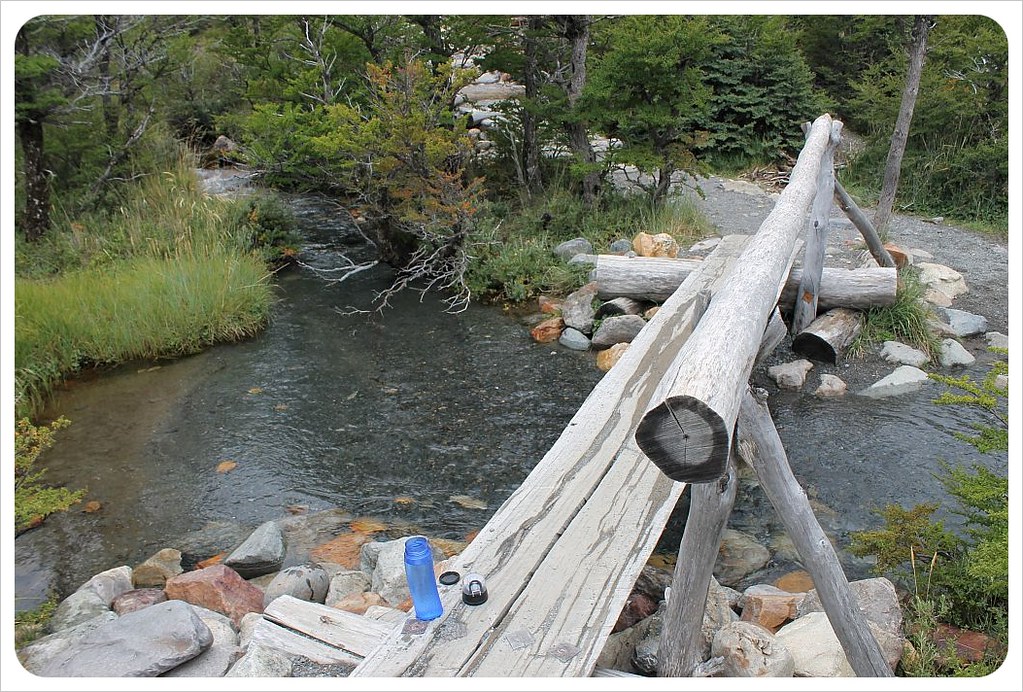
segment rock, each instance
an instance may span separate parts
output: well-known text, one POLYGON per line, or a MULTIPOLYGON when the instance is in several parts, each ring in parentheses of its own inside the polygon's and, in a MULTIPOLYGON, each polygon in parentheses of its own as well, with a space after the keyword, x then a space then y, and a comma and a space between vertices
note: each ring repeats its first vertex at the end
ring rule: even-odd
POLYGON ((324 603, 330 583, 327 573, 321 566, 307 564, 289 567, 279 572, 265 589, 263 602, 264 608, 277 597, 287 594, 300 600, 318 603, 324 603))
POLYGON ((593 302, 597 295, 597 282, 590 282, 567 296, 562 306, 561 317, 567 327, 573 328, 587 335, 593 331, 593 323, 595 312, 593 302))
POLYGON ((1008 390, 1008 375, 1002 374, 998 374, 995 378, 994 386, 999 389, 1008 390))
POLYGON ((633 239, 632 244, 632 248, 639 256, 648 257, 663 257, 676 258, 678 254, 679 248, 677 241, 670 235, 666 233, 660 233, 653 235, 644 232, 640 232, 633 239))
POLYGON ((531 329, 531 337, 538 343, 549 343, 558 340, 564 328, 564 322, 561 317, 552 317, 541 322, 531 329))
POLYGON ((329 605, 334 608, 360 615, 364 614, 370 607, 377 606, 389 606, 389 603, 380 594, 370 591, 366 592, 352 593, 331 602, 329 605))
POLYGON ((95 575, 80 587, 77 591, 92 590, 110 607, 116 598, 132 589, 132 569, 127 566, 116 567, 95 575))
POLYGON ((767 373, 776 383, 781 389, 797 390, 801 389, 805 381, 807 373, 812 369, 813 365, 809 360, 804 359, 800 359, 792 362, 768 367, 767 373))
POLYGON ((168 600, 164 589, 152 587, 151 588, 135 589, 126 592, 117 597, 112 604, 112 609, 119 615, 124 615, 168 600))
POLYGON ((553 315, 558 313, 561 311, 562 301, 546 296, 538 296, 538 308, 542 314, 553 315))
POLYGON ((811 612, 782 627, 775 636, 790 652, 794 660, 794 675, 801 677, 851 677, 855 675, 845 656, 844 651, 825 613, 821 612, 811 612))
POLYGON ((920 281, 930 288, 925 295, 926 300, 940 306, 946 306, 950 304, 952 299, 968 291, 967 284, 960 273, 946 266, 934 263, 924 262, 916 265, 920 271, 920 281))
POLYGON ((799 603, 803 600, 805 594, 801 593, 797 594, 786 592, 774 586, 759 583, 744 590, 740 603, 742 620, 754 623, 773 633, 781 626, 787 622, 796 618, 799 603))
MULTIPOLYGON (((784 591, 791 593, 804 593, 809 591, 814 588, 813 580, 810 574, 804 570, 797 570, 779 577, 774 583, 775 586, 784 591)), ((797 618, 799 613, 797 610, 797 618)))
POLYGON ((926 324, 929 331, 938 336, 954 336, 954 333, 950 325, 933 316, 928 316, 926 319, 926 324))
POLYGON ((941 308, 939 312, 943 313, 947 322, 956 337, 967 337, 972 336, 986 332, 988 327, 988 323, 986 318, 966 311, 949 308, 941 308))
POLYGON ((606 348, 621 343, 630 343, 646 325, 646 321, 638 315, 623 315, 605 318, 592 336, 592 343, 595 348, 606 348))
POLYGON ((289 516, 276 521, 284 537, 286 548, 284 565, 289 566, 306 563, 311 560, 315 562, 329 562, 329 560, 313 560, 312 552, 315 548, 347 531, 349 522, 354 518, 350 513, 338 507, 313 513, 289 516))
POLYGON ((257 587, 244 580, 236 571, 225 565, 219 564, 199 570, 183 574, 168 580, 165 589, 169 599, 177 599, 227 615, 236 625, 240 625, 242 617, 248 612, 263 612, 263 592, 257 587))
POLYGON ((898 246, 892 243, 885 243, 883 247, 887 250, 889 254, 895 262, 898 269, 903 269, 906 265, 911 263, 911 256, 904 250, 898 246))
POLYGON ((652 599, 658 602, 664 599, 665 589, 671 585, 673 577, 672 573, 666 570, 647 564, 643 568, 634 585, 634 591, 646 594, 652 599))
POLYGON ((59 630, 38 639, 17 651, 18 658, 25 669, 30 672, 36 674, 63 652, 86 635, 99 627, 117 619, 117 615, 111 609, 91 619, 69 628, 59 630))
POLYGON ((204 609, 197 609, 199 617, 210 630, 214 641, 208 649, 194 658, 164 673, 164 677, 223 677, 232 665, 243 655, 244 651, 238 644, 238 635, 230 620, 212 611, 204 609))
POLYGON ((554 253, 565 261, 569 261, 579 254, 588 255, 593 255, 593 248, 591 243, 586 238, 578 237, 561 243, 554 248, 554 253))
POLYGON ((559 338, 559 343, 563 346, 572 350, 585 351, 589 349, 590 345, 590 339, 584 334, 576 329, 569 327, 564 330, 559 338))
POLYGON ((941 342, 941 351, 939 355, 939 362, 942 367, 951 367, 959 365, 969 365, 975 362, 976 358, 964 348, 961 343, 956 340, 948 337, 941 342))
POLYGON ((239 645, 243 650, 247 650, 251 642, 254 631, 259 624, 264 621, 262 613, 251 612, 245 614, 242 618, 238 626, 239 645))
POLYGON ((795 661, 788 648, 767 630, 751 622, 737 621, 724 626, 715 636, 711 650, 712 656, 720 656, 724 658, 724 675, 731 677, 791 677, 795 669, 795 661))
POLYGON ((926 354, 919 350, 897 341, 884 341, 880 354, 886 361, 903 365, 910 365, 919 368, 928 362, 929 358, 926 354))
POLYGON ((210 629, 186 602, 172 600, 118 618, 96 628, 79 639, 37 671, 37 675, 48 677, 148 677, 160 675, 197 656, 211 646, 214 639, 210 629))
POLYGON ((847 384, 839 377, 831 374, 823 373, 821 376, 821 383, 814 392, 815 396, 823 398, 843 396, 847 391, 847 384))
POLYGON ((292 662, 288 655, 280 651, 258 644, 249 644, 246 652, 227 672, 224 677, 256 677, 260 678, 291 677, 292 673, 292 662))
POLYGON ((182 554, 179 550, 167 548, 159 551, 134 569, 132 573, 132 583, 135 588, 152 587, 163 587, 168 579, 182 573, 183 569, 181 563, 182 554))
MULTIPOLYGON (((232 547, 239 545, 252 531, 236 522, 221 520, 206 523, 201 529, 189 533, 171 543, 181 551, 180 563, 185 572, 196 568, 199 562, 222 553, 226 554, 232 547)), ((151 583, 144 586, 155 586, 151 583)), ((135 586, 143 586, 136 582, 135 586)))
POLYGON ((330 580, 328 591, 324 601, 326 605, 332 606, 339 600, 349 595, 361 593, 370 589, 371 583, 370 577, 364 572, 360 570, 352 570, 339 573, 330 580))
POLYGON ((914 263, 921 260, 928 261, 934 259, 933 255, 929 252, 925 250, 918 248, 910 248, 909 251, 910 254, 914 263))
POLYGON ((905 365, 899 367, 890 374, 858 393, 869 398, 881 398, 903 394, 916 391, 928 380, 927 374, 916 367, 905 365))
POLYGON ((931 639, 944 660, 944 653, 949 645, 954 646, 956 658, 961 661, 975 663, 981 661, 988 651, 995 652, 1000 648, 1000 644, 996 640, 982 633, 959 628, 945 623, 939 623, 937 627, 931 634, 931 639))
POLYGON ((663 601, 657 611, 651 616, 640 623, 635 627, 644 627, 646 631, 645 635, 636 645, 631 661, 632 665, 643 675, 656 675, 658 660, 658 651, 663 624, 663 620, 666 607, 663 601))
POLYGON ((620 343, 598 352, 596 358, 596 365, 601 371, 606 372, 614 366, 629 347, 629 343, 620 343))
POLYGON ((701 633, 703 642, 702 657, 705 659, 711 656, 713 642, 717 632, 731 623, 739 620, 739 616, 734 609, 738 602, 740 594, 733 589, 720 585, 717 580, 711 577, 706 605, 701 623, 701 633))
POLYGON ((648 321, 654 317, 660 310, 660 306, 656 306, 651 307, 643 313, 643 317, 648 321))
POLYGON ((737 583, 746 576, 766 565, 770 558, 770 552, 747 534, 733 529, 725 529, 713 571, 714 575, 722 585, 731 586, 737 583))
POLYGON ((998 332, 992 331, 985 333, 985 339, 986 337, 988 347, 1008 349, 1009 347, 1009 341, 1007 335, 998 332))
POLYGON ((50 631, 58 631, 74 627, 103 614, 111 610, 105 598, 90 589, 77 591, 66 598, 58 605, 49 623, 50 631))
POLYGON ((225 135, 219 135, 212 146, 212 150, 220 154, 225 154, 237 151, 239 145, 225 135))
POLYGON ((256 577, 278 571, 283 565, 286 549, 283 532, 275 521, 267 521, 254 530, 250 536, 227 557, 223 560, 223 564, 232 569, 245 579, 256 577))
POLYGON ((633 591, 628 598, 612 630, 613 634, 627 629, 656 612, 659 603, 642 592, 633 591))
POLYGON ((632 242, 627 239, 617 239, 609 247, 609 254, 623 255, 632 250, 632 242))

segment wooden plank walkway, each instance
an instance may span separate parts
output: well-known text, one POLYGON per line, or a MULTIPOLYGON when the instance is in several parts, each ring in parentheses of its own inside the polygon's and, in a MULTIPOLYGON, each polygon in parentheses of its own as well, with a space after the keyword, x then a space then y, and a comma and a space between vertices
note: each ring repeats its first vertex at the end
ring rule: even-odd
POLYGON ((599 382, 548 453, 463 552, 449 566, 461 573, 478 572, 487 578, 489 600, 480 607, 462 604, 458 587, 440 587, 444 615, 428 624, 414 621, 390 631, 353 671, 352 676, 589 676, 639 574, 652 551, 685 485, 666 478, 641 452, 632 437, 637 424, 664 387, 661 383, 678 351, 696 325, 709 297, 716 291, 750 237, 729 235, 664 304, 614 367, 599 382))

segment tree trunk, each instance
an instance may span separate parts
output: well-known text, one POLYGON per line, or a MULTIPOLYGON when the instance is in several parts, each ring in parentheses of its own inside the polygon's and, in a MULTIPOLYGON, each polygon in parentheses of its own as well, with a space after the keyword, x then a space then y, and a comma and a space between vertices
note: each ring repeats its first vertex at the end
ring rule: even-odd
MULTIPOLYGON (((571 42, 571 75, 567 93, 570 109, 574 110, 585 86, 586 78, 586 60, 589 37, 590 16, 586 15, 570 15, 558 19, 562 23, 564 37, 571 42)), ((571 119, 566 125, 571 147, 574 154, 587 168, 582 180, 582 199, 587 206, 592 206, 597 199, 600 180, 599 171, 589 169, 596 163, 596 157, 588 136, 586 122, 578 119, 574 112, 569 115, 571 119)))
POLYGON ((540 150, 537 132, 537 119, 533 110, 539 94, 537 47, 537 34, 542 26, 543 16, 530 16, 524 39, 525 68, 524 73, 526 107, 522 110, 523 132, 523 150, 526 193, 531 197, 542 192, 542 180, 540 168, 540 150))
POLYGON ((804 330, 794 336, 791 347, 794 352, 814 360, 836 364, 846 350, 852 343, 861 330, 861 311, 843 308, 836 308, 819 317, 804 330))
POLYGON ((33 242, 41 238, 50 228, 50 193, 49 182, 43 161, 44 145, 43 123, 41 117, 29 116, 17 121, 17 130, 23 153, 25 182, 25 205, 22 222, 26 241, 33 242))
POLYGON ((836 179, 834 190, 836 200, 849 219, 860 232, 867 244, 869 250, 879 266, 893 268, 898 266, 878 236, 875 228, 862 212, 840 183, 836 179))
POLYGON ((874 227, 879 233, 883 233, 891 216, 900 175, 901 163, 905 150, 925 59, 927 38, 933 17, 921 15, 915 18, 913 30, 908 72, 899 112, 893 134, 884 172, 881 192, 878 204, 873 220, 874 227))

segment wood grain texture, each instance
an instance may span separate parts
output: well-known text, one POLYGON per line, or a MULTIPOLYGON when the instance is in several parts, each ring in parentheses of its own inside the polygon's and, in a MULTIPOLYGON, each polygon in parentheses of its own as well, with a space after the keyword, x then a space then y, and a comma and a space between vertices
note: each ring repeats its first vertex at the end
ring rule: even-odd
MULTIPOLYGON (((872 307, 880 307, 895 304, 898 288, 898 272, 896 268, 878 267, 874 266, 869 268, 848 269, 838 268, 824 268, 821 277, 817 308, 818 315, 834 308, 847 308, 863 310, 872 307)), ((790 311, 795 303, 803 270, 799 267, 793 267, 779 300, 779 306, 790 311)))
POLYGON ((755 471, 765 493, 782 520, 804 566, 810 574, 823 606, 853 669, 858 676, 889 677, 893 674, 852 593, 834 548, 816 519, 805 493, 793 475, 783 446, 769 412, 765 399, 748 389, 741 403, 737 429, 737 447, 739 454, 755 471))
POLYGON ((250 642, 281 650, 289 654, 303 656, 317 663, 327 665, 335 664, 356 665, 361 661, 362 657, 332 646, 313 638, 307 637, 292 630, 263 619, 255 625, 250 642))
POLYGON ((713 292, 749 238, 730 235, 663 305, 612 369, 601 379, 549 451, 449 568, 464 573, 474 570, 487 578, 489 600, 481 606, 465 606, 456 591, 441 591, 444 615, 428 624, 422 635, 396 630, 354 670, 352 676, 588 675, 681 490, 647 461, 632 439, 632 432, 658 390, 665 388, 664 375, 693 329, 702 292, 713 292))
POLYGON ((282 595, 271 602, 264 610, 264 617, 272 622, 299 632, 336 648, 343 649, 362 657, 378 646, 395 626, 324 605, 301 600, 288 595, 282 595))
POLYGON ((792 254, 813 200, 822 156, 830 138, 831 118, 826 113, 815 121, 790 177, 789 184, 779 197, 774 207, 731 270, 729 279, 720 289, 694 333, 681 349, 678 368, 668 395, 649 410, 636 433, 639 446, 653 462, 674 480, 685 480, 686 473, 679 471, 687 467, 723 469, 726 465, 742 390, 746 385, 766 326, 792 264, 792 254), (676 444, 670 446, 664 436, 674 421, 679 428, 676 444))
POLYGON ((659 302, 666 300, 677 288, 688 275, 699 268, 703 261, 699 259, 640 257, 628 257, 616 255, 595 255, 594 260, 595 267, 591 277, 597 284, 599 298, 604 299, 622 297, 659 302))

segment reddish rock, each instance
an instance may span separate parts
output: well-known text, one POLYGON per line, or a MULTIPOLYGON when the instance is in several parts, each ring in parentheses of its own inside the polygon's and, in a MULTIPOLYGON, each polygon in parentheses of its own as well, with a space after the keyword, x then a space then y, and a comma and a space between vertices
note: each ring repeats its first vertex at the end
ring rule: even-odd
POLYGON ((633 592, 629 597, 617 621, 612 630, 612 634, 629 628, 654 613, 657 609, 658 603, 645 593, 633 592))
POLYGON ((943 652, 947 646, 948 642, 954 643, 956 654, 961 661, 972 663, 982 660, 986 651, 997 648, 999 644, 996 640, 982 633, 963 629, 947 624, 939 624, 933 633, 932 638, 938 650, 943 652))
POLYGON ((380 594, 373 592, 360 592, 346 595, 337 601, 327 604, 334 608, 360 615, 364 615, 369 607, 376 605, 377 606, 391 607, 390 605, 380 594))
POLYGON ((596 358, 596 366, 602 371, 606 372, 614 366, 629 347, 629 343, 619 343, 598 352, 596 358))
POLYGON ((549 343, 558 340, 565 326, 564 322, 561 317, 554 317, 543 321, 536 325, 531 331, 531 335, 534 340, 539 343, 549 343))
POLYGON ((111 604, 111 609, 119 615, 124 615, 168 600, 165 591, 160 588, 143 588, 128 591, 116 597, 111 604))
POLYGON ((679 247, 677 242, 673 237, 666 233, 660 233, 653 235, 643 232, 639 232, 633 239, 632 243, 633 249, 639 256, 648 257, 661 257, 676 258, 679 251, 679 247))
POLYGON ((556 299, 551 298, 547 296, 540 296, 538 299, 538 304, 541 313, 548 314, 556 314, 561 310, 562 302, 556 299))
POLYGON ((212 565, 221 563, 228 553, 222 552, 201 561, 196 564, 196 569, 203 569, 212 565))
POLYGON ((805 594, 793 594, 769 585, 756 585, 747 589, 743 594, 741 601, 742 610, 741 620, 757 624, 774 633, 785 623, 796 618, 799 604, 805 594))
POLYGON ((791 593, 804 593, 809 591, 815 587, 811 576, 804 570, 797 570, 784 575, 776 580, 773 585, 782 590, 791 593))
POLYGON ((235 570, 221 564, 186 573, 167 580, 165 591, 168 598, 174 600, 180 600, 221 613, 231 618, 235 625, 239 627, 243 616, 250 612, 262 613, 263 607, 264 591, 244 580, 235 570))
POLYGON ((898 269, 901 269, 909 263, 909 257, 907 253, 898 246, 892 243, 885 243, 884 247, 895 262, 898 269))

